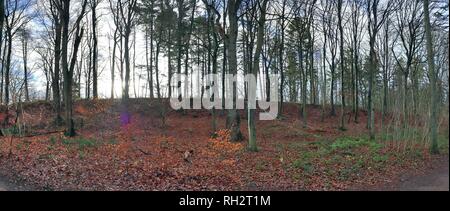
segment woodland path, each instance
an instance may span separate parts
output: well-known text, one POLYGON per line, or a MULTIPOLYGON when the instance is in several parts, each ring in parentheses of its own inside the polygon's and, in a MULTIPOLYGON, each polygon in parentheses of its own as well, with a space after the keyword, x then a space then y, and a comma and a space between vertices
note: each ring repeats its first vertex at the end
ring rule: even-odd
POLYGON ((416 175, 407 173, 399 178, 399 181, 394 182, 375 188, 375 190, 380 191, 386 190, 393 191, 449 191, 449 156, 444 156, 433 162, 433 167, 427 171, 427 173, 420 175, 416 175))

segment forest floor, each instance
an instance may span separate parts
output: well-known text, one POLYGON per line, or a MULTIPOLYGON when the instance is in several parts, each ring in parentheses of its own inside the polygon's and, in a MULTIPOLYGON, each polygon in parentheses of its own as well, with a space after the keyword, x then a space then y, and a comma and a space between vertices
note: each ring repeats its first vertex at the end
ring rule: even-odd
MULTIPOLYGON (((421 190, 426 190, 427 181, 443 181, 446 175, 448 191, 448 132, 443 132, 439 137, 442 154, 437 156, 429 154, 425 144, 412 141, 384 141, 380 138, 370 142, 366 137, 366 113, 361 110, 359 123, 347 122, 345 131, 338 130, 339 114, 335 117, 328 116, 321 122, 321 108, 317 106, 308 106, 308 125, 305 129, 298 118, 298 106, 286 103, 282 120, 257 122, 257 136, 259 151, 254 154, 246 150, 246 142, 232 143, 227 141, 229 131, 220 130, 215 138, 211 138, 211 112, 200 110, 179 112, 168 109, 166 115, 162 115, 161 104, 156 101, 140 99, 132 99, 127 109, 117 101, 106 100, 77 102, 74 109, 78 137, 65 138, 61 128, 55 127, 52 123, 54 115, 50 104, 43 102, 24 105, 19 120, 25 123, 26 138, 8 135, 0 138, 0 189, 16 188, 15 184, 21 184, 19 190, 31 189, 36 190, 406 190, 410 187, 425 186, 421 190), (124 119, 130 119, 130 124, 122 124, 124 119), (164 127, 161 116, 167 116, 164 127), (435 175, 434 179, 429 179, 430 174, 435 175)), ((226 115, 218 115, 218 128, 224 128, 226 115)), ((244 116, 241 126, 242 133, 247 136, 246 120, 244 116)), ((10 134, 18 131, 12 127, 10 134)))

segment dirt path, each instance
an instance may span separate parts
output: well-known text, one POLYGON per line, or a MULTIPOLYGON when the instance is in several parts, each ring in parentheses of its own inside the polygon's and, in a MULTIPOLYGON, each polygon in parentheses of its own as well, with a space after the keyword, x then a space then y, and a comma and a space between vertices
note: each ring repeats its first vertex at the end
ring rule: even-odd
POLYGON ((429 174, 422 176, 404 179, 397 187, 396 189, 402 191, 449 191, 449 162, 447 157, 446 163, 443 164, 432 170, 429 174))
POLYGON ((433 168, 426 173, 418 176, 413 174, 407 174, 400 177, 399 181, 376 188, 375 190, 380 191, 386 190, 393 191, 449 191, 449 156, 444 156, 433 162, 433 168))
POLYGON ((27 186, 18 185, 10 182, 5 178, 1 176, 0 177, 0 192, 3 191, 24 191, 33 190, 33 189, 27 186))
POLYGON ((0 191, 10 191, 11 189, 10 185, 7 185, 6 181, 5 183, 3 179, 3 178, 0 177, 0 191))

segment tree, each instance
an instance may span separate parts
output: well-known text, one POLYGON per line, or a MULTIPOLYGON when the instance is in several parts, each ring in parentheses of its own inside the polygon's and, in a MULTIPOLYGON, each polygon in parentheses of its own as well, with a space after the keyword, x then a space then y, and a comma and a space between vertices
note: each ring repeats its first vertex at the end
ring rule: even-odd
POLYGON ((431 138, 431 152, 434 154, 438 154, 439 152, 437 137, 437 121, 438 99, 438 94, 436 82, 437 80, 437 76, 435 70, 434 58, 433 45, 433 41, 431 29, 430 17, 429 0, 424 0, 423 5, 424 3, 424 17, 425 33, 426 41, 427 55, 428 71, 430 76, 431 96, 430 128, 431 138))
POLYGON ((121 51, 123 50, 123 54, 125 66, 125 71, 124 86, 122 90, 122 97, 125 101, 129 99, 129 90, 131 69, 130 46, 130 37, 133 30, 136 24, 137 18, 137 0, 117 0, 114 7, 113 0, 110 0, 110 6, 113 17, 115 21, 116 28, 119 28, 120 37, 123 39, 123 45, 121 51))
POLYGON ((397 36, 395 39, 396 42, 400 37, 401 46, 406 58, 406 62, 405 67, 401 64, 395 51, 392 47, 393 56, 397 62, 398 66, 403 74, 403 94, 402 98, 403 102, 404 126, 406 127, 408 112, 408 79, 412 70, 414 63, 415 58, 417 55, 419 47, 423 40, 423 34, 421 30, 423 13, 420 9, 421 8, 419 0, 414 0, 413 2, 402 0, 398 0, 397 5, 402 10, 396 10, 396 28, 397 36))
POLYGON ((29 89, 28 80, 29 76, 28 67, 28 59, 27 61, 28 55, 28 42, 30 38, 30 35, 28 29, 24 28, 23 28, 20 33, 22 34, 20 34, 22 41, 22 49, 23 57, 24 83, 23 88, 25 92, 25 101, 28 102, 30 101, 29 94, 29 89))
POLYGON ((337 0, 338 16, 338 23, 340 38, 340 43, 339 47, 340 55, 340 61, 341 81, 341 115, 340 128, 341 130, 345 130, 345 101, 344 80, 344 73, 345 69, 344 62, 345 59, 344 54, 344 32, 342 20, 343 19, 342 14, 343 0, 337 0))
POLYGON ((90 0, 90 5, 92 20, 92 38, 93 42, 92 53, 92 70, 93 90, 93 98, 96 99, 98 98, 98 48, 97 27, 98 18, 96 14, 97 7, 101 0, 90 0))
MULTIPOLYGON (((31 0, 24 1, 14 0, 6 0, 5 11, 4 17, 6 26, 7 50, 5 68, 4 79, 5 81, 4 86, 4 90, 5 100, 4 102, 7 108, 8 108, 10 102, 10 74, 12 66, 11 64, 12 56, 12 52, 13 40, 16 34, 24 25, 30 21, 30 17, 27 16, 26 12, 31 4, 31 0)), ((8 115, 6 115, 5 122, 5 125, 8 121, 8 115)), ((6 113, 8 113, 8 109, 7 109, 6 113)))
POLYGON ((323 35, 322 56, 321 54, 322 62, 322 69, 323 73, 322 86, 322 108, 321 121, 324 122, 325 118, 326 106, 327 86, 326 62, 327 60, 327 30, 327 15, 331 9, 331 4, 327 3, 330 1, 326 0, 321 0, 321 5, 323 9, 322 14, 322 29, 323 35))
POLYGON ((390 1, 386 4, 385 8, 382 12, 381 17, 379 17, 379 6, 380 0, 368 0, 367 5, 368 20, 369 42, 370 49, 369 52, 369 64, 368 69, 369 73, 368 80, 368 113, 367 124, 369 131, 369 135, 371 139, 375 139, 374 124, 374 120, 373 95, 374 78, 377 71, 378 64, 376 51, 375 47, 377 34, 388 16, 388 15, 392 8, 391 7, 392 2, 390 1))
POLYGON ((56 115, 54 123, 57 125, 61 125, 63 121, 61 113, 62 113, 61 102, 60 81, 60 77, 61 69, 60 71, 61 53, 61 30, 62 32, 61 17, 59 12, 60 2, 57 0, 51 0, 50 5, 50 11, 52 19, 53 25, 54 46, 53 52, 54 50, 54 57, 53 61, 54 63, 53 68, 54 68, 52 76, 52 86, 53 102, 56 115))
POLYGON ((363 31, 362 25, 364 24, 363 19, 364 16, 362 15, 363 1, 353 1, 352 4, 351 14, 352 30, 352 48, 353 60, 354 80, 352 80, 352 86, 354 90, 353 95, 354 101, 353 99, 354 105, 354 122, 358 124, 359 112, 359 107, 360 103, 359 102, 360 98, 359 94, 360 84, 360 51, 362 39, 363 31))
MULTIPOLYGON (((257 76, 260 70, 260 59, 264 37, 266 17, 266 13, 268 0, 263 0, 260 6, 258 1, 257 6, 260 10, 260 16, 258 22, 257 38, 256 45, 255 54, 253 62, 253 68, 251 74, 255 79, 259 78, 257 76)), ((252 108, 252 106, 256 108, 256 99, 257 92, 256 85, 256 80, 254 85, 249 85, 249 96, 249 102, 254 103, 254 105, 248 105, 248 120, 249 142, 249 150, 254 152, 257 151, 256 136, 256 127, 255 118, 256 110, 252 108), (250 92, 253 92, 252 95, 250 92)))
MULTIPOLYGON (((0 56, 2 55, 1 52, 2 52, 3 34, 4 19, 5 15, 5 4, 4 0, 0 0, 0 39, 2 42, 0 42, 0 56)), ((2 76, 0 97, 0 102, 3 102, 3 71, 4 67, 3 58, 2 60, 2 76)))
POLYGON ((71 137, 76 135, 74 126, 73 115, 73 98, 72 94, 73 84, 73 76, 75 64, 77 57, 79 46, 84 32, 84 28, 80 24, 83 17, 84 16, 87 3, 87 0, 82 1, 81 11, 76 20, 74 24, 75 30, 75 38, 73 44, 73 48, 72 57, 70 60, 68 51, 69 45, 69 37, 70 15, 70 0, 60 0, 58 6, 59 14, 61 18, 61 25, 62 29, 61 40, 61 59, 64 82, 64 87, 63 85, 64 93, 65 115, 66 128, 65 135, 71 137))
MULTIPOLYGON (((229 22, 228 35, 228 41, 227 46, 228 50, 227 55, 228 53, 228 73, 235 75, 237 74, 237 44, 236 44, 238 32, 238 17, 237 13, 243 0, 228 0, 228 9, 227 7, 228 13, 229 22)), ((231 141, 241 141, 243 138, 242 134, 240 130, 240 118, 239 114, 236 109, 236 101, 233 104, 233 109, 230 109, 228 112, 229 125, 228 126, 231 130, 231 138, 230 136, 231 141)), ((236 84, 233 84, 232 90, 233 94, 233 101, 238 100, 236 84)))

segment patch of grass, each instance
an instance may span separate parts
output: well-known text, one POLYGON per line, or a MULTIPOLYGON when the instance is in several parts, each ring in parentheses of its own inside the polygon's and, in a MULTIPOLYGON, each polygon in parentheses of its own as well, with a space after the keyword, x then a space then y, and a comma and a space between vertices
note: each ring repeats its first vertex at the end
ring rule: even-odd
POLYGON ((316 157, 317 153, 313 152, 305 152, 300 155, 300 158, 297 159, 292 162, 291 166, 294 168, 301 169, 306 173, 312 173, 314 170, 314 168, 312 160, 316 157))
POLYGON ((78 152, 79 158, 81 160, 83 160, 85 157, 85 152, 82 150, 78 152))
POLYGON ((301 158, 294 160, 292 164, 292 167, 299 169, 301 169, 307 173, 311 173, 312 172, 314 168, 312 164, 311 163, 311 162, 304 160, 301 158))
POLYGON ((383 155, 375 154, 372 159, 374 162, 379 163, 386 163, 384 162, 388 161, 389 157, 389 155, 383 155))
POLYGON ((84 138, 82 137, 78 137, 80 138, 70 139, 63 139, 62 142, 63 145, 72 146, 77 146, 80 151, 85 149, 88 148, 93 148, 98 147, 99 143, 97 140, 84 138))
POLYGON ((55 145, 57 142, 57 141, 56 137, 52 136, 51 136, 49 140, 49 142, 51 145, 55 145))
POLYGON ((448 134, 444 135, 439 135, 438 138, 438 143, 439 149, 441 153, 445 153, 448 154, 449 152, 449 141, 448 134))
POLYGON ((345 138, 340 138, 335 141, 335 142, 331 144, 331 149, 334 151, 341 151, 339 150, 348 151, 356 148, 365 147, 369 147, 369 149, 373 152, 378 150, 382 148, 382 145, 378 143, 362 138, 357 138, 343 137, 345 138))

